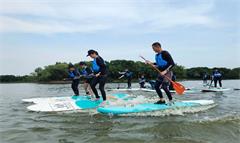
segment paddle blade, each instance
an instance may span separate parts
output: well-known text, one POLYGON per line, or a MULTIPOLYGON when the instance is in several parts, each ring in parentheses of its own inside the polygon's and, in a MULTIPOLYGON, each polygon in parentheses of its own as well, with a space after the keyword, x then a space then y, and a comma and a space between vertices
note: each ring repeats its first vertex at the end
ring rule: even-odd
POLYGON ((185 89, 185 87, 181 84, 177 82, 173 82, 172 81, 173 87, 175 90, 177 94, 182 95, 184 93, 185 89))

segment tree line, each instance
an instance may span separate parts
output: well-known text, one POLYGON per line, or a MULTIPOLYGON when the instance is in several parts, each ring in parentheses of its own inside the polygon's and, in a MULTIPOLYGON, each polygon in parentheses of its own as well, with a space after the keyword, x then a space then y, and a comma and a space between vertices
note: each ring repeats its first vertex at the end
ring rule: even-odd
MULTIPOLYGON (((28 75, 23 76, 5 75, 0 75, 0 82, 44 82, 57 81, 61 81, 68 76, 68 63, 64 63, 58 62, 56 64, 52 65, 45 66, 44 68, 39 67, 35 69, 35 71, 28 75)), ((139 61, 123 60, 113 60, 109 62, 106 62, 108 69, 108 81, 111 82, 118 81, 118 77, 120 76, 118 72, 120 71, 124 71, 125 69, 129 69, 133 74, 133 79, 137 80, 141 75, 146 75, 144 76, 148 79, 155 79, 157 75, 157 72, 155 71, 149 66, 144 63, 139 61)), ((173 71, 177 78, 177 80, 190 79, 198 80, 202 79, 203 76, 206 72, 209 76, 211 74, 215 68, 202 67, 186 68, 185 67, 180 65, 176 65, 173 69, 173 71)), ((226 68, 217 68, 223 75, 223 79, 240 79, 240 67, 232 69, 226 68)), ((81 70, 77 63, 74 65, 81 70)), ((90 66, 91 66, 91 62, 85 62, 90 66)))

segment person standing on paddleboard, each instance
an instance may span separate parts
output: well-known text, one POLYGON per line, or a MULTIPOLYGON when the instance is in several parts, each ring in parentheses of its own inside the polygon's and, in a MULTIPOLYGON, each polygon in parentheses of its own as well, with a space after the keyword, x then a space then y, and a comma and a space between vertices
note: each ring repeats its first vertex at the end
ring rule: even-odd
POLYGON ((90 84, 92 80, 93 76, 93 72, 91 68, 87 66, 88 65, 84 62, 80 62, 79 65, 81 68, 80 74, 84 77, 84 81, 83 86, 86 93, 86 95, 93 95, 93 94, 90 84))
MULTIPOLYGON (((161 75, 163 75, 164 75, 172 79, 172 72, 171 70, 175 64, 171 56, 168 51, 163 50, 160 43, 158 42, 156 42, 152 44, 153 51, 156 53, 155 58, 156 63, 153 64, 162 72, 160 76, 159 74, 155 84, 155 89, 160 99, 160 100, 155 103, 156 104, 164 104, 166 103, 164 98, 163 97, 161 90, 161 88, 163 89, 168 97, 169 101, 169 103, 173 104, 172 100, 172 96, 169 90, 170 81, 168 81, 168 79, 161 75)), ((150 61, 146 61, 147 64, 152 64, 150 61)))
POLYGON ((79 96, 79 91, 78 87, 79 83, 79 78, 80 74, 77 68, 75 68, 75 67, 71 62, 68 66, 68 74, 70 79, 72 79, 72 82, 71 87, 75 95, 75 96, 79 96))
POLYGON ((120 79, 124 77, 128 78, 127 79, 128 89, 131 89, 131 83, 133 75, 134 74, 127 69, 126 68, 124 72, 120 72, 118 73, 122 75, 122 76, 118 78, 120 79))
POLYGON ((102 57, 99 56, 97 51, 93 50, 89 50, 87 56, 90 56, 93 60, 92 65, 92 69, 95 75, 92 80, 91 85, 92 90, 96 97, 96 100, 99 100, 100 98, 100 97, 96 88, 96 86, 99 82, 99 87, 103 100, 103 101, 100 106, 104 106, 106 103, 106 93, 104 88, 107 78, 107 68, 105 62, 102 57))
POLYGON ((217 86, 217 82, 219 82, 220 89, 222 86, 222 81, 221 83, 222 79, 222 74, 216 69, 215 69, 212 75, 214 83, 214 87, 216 88, 217 86))
POLYGON ((146 88, 145 85, 146 80, 144 75, 141 75, 140 79, 139 77, 139 82, 140 88, 146 88))
POLYGON ((208 75, 206 71, 203 75, 203 85, 207 85, 208 75))

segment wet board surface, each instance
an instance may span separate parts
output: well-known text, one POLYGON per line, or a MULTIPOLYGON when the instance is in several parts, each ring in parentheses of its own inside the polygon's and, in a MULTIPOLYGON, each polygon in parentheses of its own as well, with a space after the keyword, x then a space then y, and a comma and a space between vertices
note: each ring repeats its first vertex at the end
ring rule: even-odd
POLYGON ((79 95, 81 96, 73 96, 57 97, 50 97, 40 98, 36 98, 22 99, 22 102, 29 103, 34 103, 49 102, 56 102, 60 101, 58 102, 69 100, 71 99, 76 100, 86 99, 90 99, 90 97, 83 95, 79 95))
POLYGON ((206 88, 201 90, 203 92, 222 92, 232 90, 229 88, 206 88))
POLYGON ((167 104, 157 104, 151 103, 139 104, 132 106, 116 106, 100 107, 96 110, 99 112, 105 114, 111 114, 115 115, 122 114, 139 113, 144 112, 150 112, 159 110, 174 109, 182 108, 187 107, 193 107, 204 106, 214 104, 214 101, 212 100, 192 100, 188 101, 178 101, 176 102, 172 105, 171 106, 167 104))
MULTIPOLYGON (((31 111, 42 112, 55 112, 62 111, 81 110, 94 108, 97 108, 99 105, 103 100, 101 99, 97 101, 94 101, 89 98, 90 97, 82 96, 74 96, 70 97, 60 97, 42 98, 43 99, 38 98, 36 101, 34 98, 35 103, 33 102, 34 104, 27 107, 27 109, 31 111)), ((129 95, 120 93, 118 94, 112 94, 111 96, 117 99, 123 99, 129 95)), ((29 100, 26 101, 30 101, 30 98, 29 100)))

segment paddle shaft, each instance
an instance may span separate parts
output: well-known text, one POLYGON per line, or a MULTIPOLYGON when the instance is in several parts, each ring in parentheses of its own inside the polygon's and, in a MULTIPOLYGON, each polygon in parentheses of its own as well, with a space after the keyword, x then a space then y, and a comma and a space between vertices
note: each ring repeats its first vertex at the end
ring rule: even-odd
POLYGON ((209 87, 210 89, 213 81, 213 77, 212 76, 211 81, 209 87))

